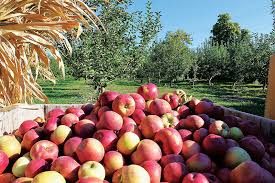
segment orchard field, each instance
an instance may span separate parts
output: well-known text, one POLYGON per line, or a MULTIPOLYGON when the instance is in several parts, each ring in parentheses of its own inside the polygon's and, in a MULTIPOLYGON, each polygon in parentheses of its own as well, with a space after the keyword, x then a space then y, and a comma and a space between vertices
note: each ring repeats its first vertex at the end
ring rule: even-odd
MULTIPOLYGON (((262 90, 261 85, 255 84, 250 84, 238 85, 237 89, 232 89, 232 83, 216 83, 212 86, 209 86, 207 82, 198 82, 193 89, 190 83, 183 82, 175 83, 172 88, 168 86, 170 85, 160 84, 158 85, 161 94, 165 92, 170 92, 176 89, 182 89, 189 95, 194 96, 198 98, 208 98, 218 104, 228 107, 235 108, 235 109, 253 114, 263 116, 264 114, 264 109, 266 92, 262 90)), ((63 80, 59 80, 55 86, 50 82, 39 81, 43 89, 43 90, 49 98, 50 103, 60 104, 64 104, 85 103, 91 101, 92 95, 94 95, 93 87, 85 83, 84 79, 76 80, 70 77, 63 80)), ((126 93, 135 92, 137 88, 141 83, 133 81, 119 80, 115 80, 107 86, 107 90, 117 91, 122 93, 126 93)))

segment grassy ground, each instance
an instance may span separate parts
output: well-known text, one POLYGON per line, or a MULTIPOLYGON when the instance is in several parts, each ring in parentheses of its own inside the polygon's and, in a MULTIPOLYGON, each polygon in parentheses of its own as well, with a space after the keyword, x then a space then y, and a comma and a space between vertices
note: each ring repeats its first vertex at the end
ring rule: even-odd
MULTIPOLYGON (((179 83, 171 89, 169 86, 159 86, 160 92, 162 93, 166 92, 170 92, 177 88, 179 89, 183 89, 188 95, 192 95, 198 98, 208 98, 218 104, 228 107, 234 108, 238 110, 258 115, 263 116, 264 112, 264 106, 266 93, 262 91, 261 86, 254 84, 250 84, 238 86, 238 89, 232 89, 231 84, 216 84, 210 87, 205 83, 199 83, 195 85, 195 88, 192 88, 189 84, 185 83, 179 83)), ((50 103, 66 104, 64 103, 85 103, 90 100, 91 100, 93 92, 92 87, 86 84, 84 80, 75 80, 71 78, 67 78, 66 80, 59 80, 54 87, 51 82, 40 82, 44 91, 49 98, 50 103)), ((130 81, 113 81, 106 89, 111 90, 117 91, 123 93, 135 92, 137 88, 140 84, 138 82, 130 81)))

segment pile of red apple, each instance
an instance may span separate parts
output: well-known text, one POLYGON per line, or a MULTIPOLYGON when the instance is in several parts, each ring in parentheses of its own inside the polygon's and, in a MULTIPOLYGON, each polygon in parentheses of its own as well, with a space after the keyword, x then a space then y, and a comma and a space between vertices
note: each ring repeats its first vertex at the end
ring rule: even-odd
POLYGON ((184 102, 180 91, 165 94, 159 99, 159 89, 152 83, 139 86, 137 93, 121 94, 111 91, 102 93, 95 105, 90 104, 84 105, 80 108, 71 107, 65 110, 55 109, 47 113, 44 120, 39 117, 33 120, 24 121, 15 133, 0 137, 0 183, 105 183, 109 182, 120 183, 157 183, 161 182, 180 183, 275 183, 275 145, 262 138, 256 123, 249 121, 244 121, 233 115, 224 115, 223 108, 206 99, 199 100, 193 97, 189 102, 184 102))

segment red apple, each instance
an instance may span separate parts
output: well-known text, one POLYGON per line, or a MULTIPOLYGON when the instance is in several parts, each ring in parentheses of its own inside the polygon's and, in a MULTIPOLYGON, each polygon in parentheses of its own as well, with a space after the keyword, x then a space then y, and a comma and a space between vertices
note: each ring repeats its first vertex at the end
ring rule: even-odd
POLYGON ((164 128, 157 132, 155 136, 154 141, 158 143, 160 146, 163 152, 163 154, 167 155, 170 154, 178 154, 181 152, 182 148, 182 144, 183 142, 181 136, 178 131, 172 128, 164 128))
POLYGON ((96 125, 97 129, 101 129, 116 130, 120 130, 123 124, 123 118, 117 113, 113 111, 107 111, 102 114, 102 115, 99 122, 96 125))
POLYGON ((215 105, 214 107, 213 105, 212 112, 211 110, 210 115, 211 117, 216 119, 217 120, 223 120, 224 116, 224 108, 220 106, 215 105))
POLYGON ((127 116, 131 116, 135 110, 135 102, 133 98, 129 95, 125 94, 120 94, 122 95, 117 96, 113 102, 112 105, 112 110, 116 112, 122 116, 122 117, 127 116))
POLYGON ((130 183, 134 182, 139 183, 150 183, 150 177, 147 171, 142 167, 141 166, 132 164, 133 165, 125 166, 115 172, 112 177, 112 183, 130 183))
POLYGON ((194 131, 198 129, 203 127, 204 123, 204 121, 200 116, 196 115, 191 115, 187 117, 185 123, 184 122, 184 127, 190 130, 190 131, 194 131))
POLYGON ((178 111, 173 110, 172 109, 171 114, 173 114, 173 116, 174 116, 179 119, 180 119, 180 115, 178 111))
POLYGON ((259 128, 260 128, 259 124, 255 121, 245 120, 246 121, 241 121, 239 124, 240 129, 241 129, 245 136, 246 135, 251 135, 258 136, 260 131, 259 128))
POLYGON ((58 145, 63 144, 66 140, 72 136, 72 132, 71 128, 65 125, 61 125, 59 126, 58 126, 52 134, 51 133, 50 140, 53 142, 58 145))
POLYGON ((146 104, 144 99, 140 94, 136 93, 130 93, 129 95, 134 99, 135 103, 135 109, 139 109, 144 110, 145 108, 145 106, 146 104))
POLYGON ((36 122, 32 120, 27 120, 25 121, 21 124, 19 128, 19 132, 22 136, 27 132, 32 129, 34 129, 40 126, 39 125, 37 122, 36 122))
POLYGON ((170 113, 172 109, 171 108, 170 104, 166 101, 162 99, 156 99, 152 101, 149 106, 149 111, 151 114, 160 116, 166 113, 170 113))
POLYGON ((174 109, 178 107, 180 98, 175 94, 173 93, 165 93, 161 98, 167 101, 170 105, 172 109, 174 109))
POLYGON ((182 156, 177 154, 168 154, 170 155, 162 156, 162 157, 160 161, 161 166, 164 168, 167 164, 175 162, 184 163, 184 160, 182 156))
POLYGON ((199 116, 204 120, 204 124, 203 128, 204 128, 208 129, 211 123, 211 120, 209 116, 205 114, 200 114, 197 116, 199 116))
POLYGON ((200 145, 194 141, 190 140, 187 140, 183 142, 182 151, 183 156, 186 160, 187 159, 189 158, 195 154, 200 153, 201 149, 200 150, 200 145))
POLYGON ((76 150, 79 145, 82 141, 82 138, 78 137, 73 137, 69 139, 65 142, 63 151, 64 153, 64 155, 74 157, 76 157, 76 150))
POLYGON ((21 143, 21 146, 28 151, 29 151, 34 144, 39 141, 40 137, 39 133, 36 132, 36 130, 32 129, 27 132, 25 134, 21 143))
POLYGON ((81 106, 81 109, 84 111, 85 115, 89 115, 92 111, 95 106, 94 104, 88 104, 90 103, 86 104, 85 104, 81 106))
POLYGON ((31 160, 29 164, 27 166, 25 170, 25 176, 28 177, 32 178, 36 176, 38 174, 44 171, 48 170, 48 166, 49 166, 46 160, 42 159, 33 159, 35 160, 31 160))
POLYGON ((197 130, 193 133, 193 138, 195 142, 200 143, 202 142, 204 138, 208 135, 208 130, 204 128, 201 128, 197 130))
POLYGON ((48 135, 52 133, 57 127, 60 122, 60 119, 55 117, 50 117, 52 118, 48 118, 46 122, 44 124, 43 131, 45 135, 48 135))
POLYGON ((144 161, 141 165, 148 173, 150 177, 150 183, 159 183, 161 179, 161 175, 162 169, 160 165, 155 161, 144 161))
POLYGON ((222 169, 218 169, 216 173, 216 176, 224 183, 229 183, 229 181, 231 170, 227 168, 220 168, 222 169))
POLYGON ((177 111, 178 111, 180 118, 186 118, 189 114, 190 116, 190 111, 189 107, 185 106, 187 105, 183 105, 179 107, 178 107, 177 111))
POLYGON ((231 139, 225 139, 227 147, 227 149, 231 148, 232 147, 239 147, 239 145, 235 140, 231 139))
POLYGON ((123 124, 122 128, 121 129, 118 134, 118 137, 121 137, 124 133, 128 132, 132 132, 136 134, 140 139, 142 136, 142 135, 137 125, 132 123, 127 123, 129 124, 123 124))
POLYGON ((93 138, 98 139, 96 140, 100 141, 104 148, 105 152, 107 152, 111 150, 115 150, 117 141, 118 141, 118 138, 116 134, 111 130, 99 130, 94 133, 93 138))
POLYGON ((136 123, 137 124, 139 125, 141 122, 146 116, 144 112, 142 112, 144 111, 140 109, 136 109, 132 115, 132 118, 136 123))
POLYGON ((257 161, 261 161, 261 160, 264 156, 265 152, 265 148, 261 141, 258 140, 257 137, 253 136, 246 136, 239 142, 240 146, 248 152, 252 159, 257 161))
POLYGON ((14 180, 16 180, 16 178, 13 174, 9 173, 3 173, 5 174, 0 174, 0 182, 3 183, 13 183, 14 180))
POLYGON ((22 177, 18 178, 11 183, 32 183, 33 182, 33 178, 25 177, 22 177))
POLYGON ((111 110, 108 106, 104 106, 99 109, 97 114, 99 118, 101 117, 103 113, 107 111, 111 111, 111 110))
POLYGON ((74 130, 76 134, 77 135, 82 138, 87 138, 92 137, 92 136, 95 131, 95 123, 93 121, 86 119, 84 119, 75 124, 74 129, 74 130))
POLYGON ((132 118, 128 117, 123 117, 123 125, 127 125, 131 123, 131 124, 135 124, 136 126, 136 123, 132 118))
POLYGON ((99 162, 103 159, 105 151, 103 145, 97 139, 91 138, 87 138, 82 141, 77 148, 76 153, 79 160, 82 163, 89 161, 95 161, 99 162))
POLYGON ((218 120, 219 121, 214 121, 209 127, 209 133, 219 135, 224 137, 228 137, 229 133, 229 129, 230 130, 228 125, 222 121, 218 120))
POLYGON ((233 126, 238 127, 240 122, 241 122, 241 118, 238 117, 233 115, 226 115, 223 117, 223 121, 230 127, 235 127, 233 126))
POLYGON ((151 83, 147 83, 149 84, 145 84, 139 87, 137 91, 137 93, 141 95, 145 100, 153 100, 157 98, 159 94, 159 91, 156 85, 151 83))
POLYGON ((66 126, 70 127, 75 124, 79 121, 79 119, 76 115, 72 113, 67 113, 69 114, 65 114, 61 119, 61 123, 62 125, 66 125, 66 126))
POLYGON ((205 101, 201 101, 195 106, 195 110, 196 114, 210 114, 212 112, 213 108, 213 103, 212 103, 205 101))
POLYGON ((71 182, 75 182, 77 179, 77 174, 80 166, 72 157, 68 156, 61 156, 54 160, 51 166, 51 171, 55 171, 61 174, 67 181, 71 182))
POLYGON ((166 165, 163 171, 163 176, 164 180, 170 183, 181 183, 184 177, 188 172, 187 168, 186 167, 183 163, 175 162, 174 163, 170 163, 166 165))
POLYGON ((108 181, 102 180, 97 178, 91 177, 84 177, 86 178, 81 178, 75 183, 110 183, 108 181))
POLYGON ((161 149, 160 148, 157 143, 154 142, 154 141, 147 139, 143 139, 145 140, 140 141, 135 152, 131 155, 131 159, 134 164, 140 164, 145 161, 153 160, 158 161, 161 159, 162 155, 161 149))
POLYGON ((180 134, 183 142, 187 140, 191 140, 192 138, 192 132, 188 130, 185 129, 181 129, 177 131, 180 133, 180 134))
POLYGON ((103 92, 99 97, 99 101, 101 106, 110 106, 115 98, 119 95, 119 93, 111 91, 105 91, 107 92, 103 92))
POLYGON ((94 114, 90 114, 84 117, 86 118, 83 119, 87 119, 91 121, 95 124, 99 123, 98 122, 98 119, 96 115, 94 114))
POLYGON ((9 164, 9 158, 6 153, 0 150, 0 174, 2 174, 9 164))
POLYGON ((217 156, 223 156, 225 153, 227 149, 227 145, 225 139, 222 137, 214 134, 210 134, 206 137, 205 137, 202 143, 202 146, 205 152, 210 155, 217 156))
POLYGON ((103 160, 106 173, 106 175, 111 176, 112 176, 113 173, 117 170, 123 167, 124 163, 124 159, 121 153, 120 153, 116 151, 110 151, 106 153, 104 157, 104 160, 103 160))
POLYGON ((65 113, 62 109, 58 108, 56 108, 50 111, 46 114, 45 119, 48 120, 50 118, 58 118, 62 117, 65 113))
POLYGON ((187 165, 189 171, 204 173, 202 172, 208 172, 210 171, 212 167, 212 163, 209 157, 206 155, 202 153, 197 153, 192 156, 186 161, 186 165, 187 165))
POLYGON ((162 116, 162 120, 165 128, 170 127, 174 128, 174 127, 178 125, 179 121, 177 117, 176 117, 171 113, 167 113, 163 115, 162 116))
POLYGON ((222 183, 216 176, 210 173, 203 173, 203 174, 207 179, 209 182, 210 183, 222 183))
POLYGON ((194 97, 188 102, 188 103, 188 107, 193 110, 195 110, 196 105, 201 101, 194 97))
POLYGON ((188 173, 184 178, 182 182, 183 183, 209 183, 208 180, 203 174, 199 173, 188 173))
POLYGON ((164 128, 164 125, 162 119, 156 115, 148 115, 142 120, 140 125, 139 127, 141 131, 141 132, 145 138, 152 139, 154 138, 155 134, 159 131, 164 128))
POLYGON ((47 161, 51 161, 55 160, 58 156, 59 150, 58 151, 58 146, 52 142, 47 140, 43 140, 36 142, 32 147, 30 151, 30 155, 32 159, 43 159, 47 161))
POLYGON ((70 107, 66 109, 65 114, 69 114, 70 113, 75 114, 80 120, 84 118, 85 116, 85 114, 83 110, 79 108, 75 107, 70 107))

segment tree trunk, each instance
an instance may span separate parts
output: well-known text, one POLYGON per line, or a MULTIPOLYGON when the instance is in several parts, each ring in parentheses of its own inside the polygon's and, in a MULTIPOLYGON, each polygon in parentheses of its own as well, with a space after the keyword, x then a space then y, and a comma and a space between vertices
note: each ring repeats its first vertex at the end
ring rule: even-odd
POLYGON ((149 76, 148 78, 148 83, 152 82, 151 81, 151 78, 149 76))
POLYGON ((172 87, 173 81, 174 80, 170 80, 170 87, 172 87))
POLYGON ((232 88, 235 89, 238 82, 239 81, 235 81, 233 84, 232 88))

